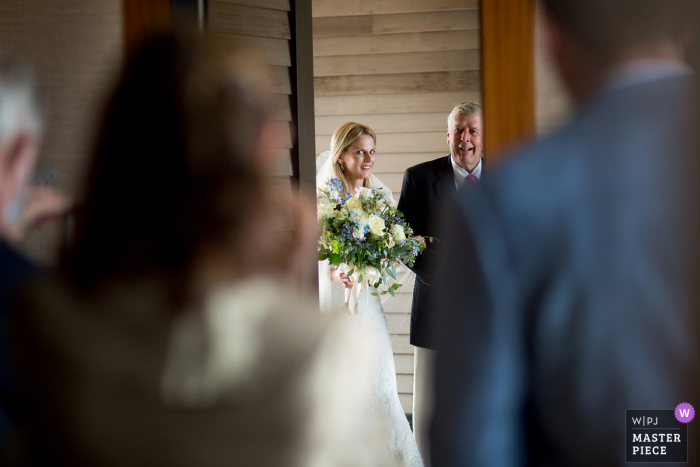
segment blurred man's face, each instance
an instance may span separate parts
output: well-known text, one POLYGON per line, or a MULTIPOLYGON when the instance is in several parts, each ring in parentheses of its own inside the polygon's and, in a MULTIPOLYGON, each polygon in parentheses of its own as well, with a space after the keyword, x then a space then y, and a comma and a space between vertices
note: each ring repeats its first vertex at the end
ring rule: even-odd
POLYGON ((456 115, 452 117, 448 127, 447 140, 453 160, 465 170, 470 171, 474 169, 480 160, 483 147, 483 122, 482 115, 456 115))

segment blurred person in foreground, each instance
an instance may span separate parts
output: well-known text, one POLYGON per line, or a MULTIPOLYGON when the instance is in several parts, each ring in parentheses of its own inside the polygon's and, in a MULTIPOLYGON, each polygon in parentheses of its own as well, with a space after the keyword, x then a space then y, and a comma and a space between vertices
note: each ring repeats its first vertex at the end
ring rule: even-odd
POLYGON ((15 245, 21 241, 27 231, 42 222, 61 215, 68 209, 67 198, 55 189, 48 187, 34 186, 29 184, 32 171, 36 163, 43 132, 43 121, 38 96, 36 79, 30 67, 19 59, 0 50, 0 453, 4 451, 11 429, 11 418, 16 415, 16 395, 8 364, 8 339, 6 327, 6 316, 8 305, 18 287, 39 271, 39 267, 15 249, 15 245))
MULTIPOLYGON (((697 257, 694 217, 697 197, 690 162, 696 156, 692 136, 695 126, 694 75, 683 59, 688 35, 681 1, 617 0, 543 0, 550 52, 579 109, 567 126, 495 167, 483 182, 460 192, 446 242, 442 273, 445 286, 464 293, 440 296, 444 314, 436 367, 436 407, 431 432, 432 466, 625 466, 625 409, 673 409, 681 402, 699 403, 691 383, 697 374, 696 310, 688 285, 689 273, 697 257)), ((691 443, 690 462, 699 462, 695 452, 691 443)))
POLYGON ((262 80, 245 51, 179 35, 165 33, 144 45, 131 59, 108 106, 94 158, 84 206, 76 223, 76 237, 62 259, 63 278, 35 282, 31 294, 22 295, 12 321, 19 381, 25 397, 28 463, 35 465, 254 466, 384 465, 373 449, 381 424, 368 419, 356 371, 368 357, 348 323, 324 319, 289 286, 304 261, 315 262, 315 218, 312 205, 293 198, 276 203, 264 178, 271 168, 275 134, 258 85, 262 80), (293 216, 297 224, 292 236, 273 235, 282 220, 293 216))

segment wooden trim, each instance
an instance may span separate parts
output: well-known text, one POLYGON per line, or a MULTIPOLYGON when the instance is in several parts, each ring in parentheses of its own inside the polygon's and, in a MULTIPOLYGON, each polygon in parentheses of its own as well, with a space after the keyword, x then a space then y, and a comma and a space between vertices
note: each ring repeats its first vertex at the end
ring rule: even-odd
POLYGON ((482 52, 482 64, 485 152, 490 160, 498 159, 500 153, 503 149, 516 142, 532 136, 535 131, 535 90, 534 67, 535 2, 518 0, 490 0, 482 2, 481 8, 482 52))
POLYGON ((128 54, 136 50, 143 40, 156 31, 169 25, 171 21, 171 0, 123 0, 124 28, 125 47, 128 54))
MULTIPOLYGON (((294 176, 299 182, 301 189, 311 193, 315 201, 315 180, 316 176, 315 161, 316 156, 315 145, 314 84, 313 60, 312 11, 311 0, 290 0, 290 8, 289 19, 291 34, 290 48, 292 63, 290 74, 292 91, 291 102, 292 117, 297 129, 297 138, 292 148, 292 165, 294 176)), ((318 269, 315 260, 312 266, 305 268, 302 272, 302 293, 309 300, 318 304, 318 269)))

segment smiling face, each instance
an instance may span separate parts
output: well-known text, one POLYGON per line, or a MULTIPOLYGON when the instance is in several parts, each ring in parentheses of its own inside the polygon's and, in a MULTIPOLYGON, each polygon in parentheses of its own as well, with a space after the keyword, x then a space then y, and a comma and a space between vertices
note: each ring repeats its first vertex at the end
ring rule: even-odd
POLYGON ((481 114, 467 116, 467 115, 453 115, 450 121, 447 134, 447 140, 451 153, 452 157, 456 163, 468 171, 474 170, 480 159, 483 147, 483 120, 481 114))
POLYGON ((339 156, 338 161, 343 163, 345 167, 344 174, 350 184, 358 180, 364 180, 370 178, 375 161, 375 142, 371 135, 367 134, 362 134, 339 156))

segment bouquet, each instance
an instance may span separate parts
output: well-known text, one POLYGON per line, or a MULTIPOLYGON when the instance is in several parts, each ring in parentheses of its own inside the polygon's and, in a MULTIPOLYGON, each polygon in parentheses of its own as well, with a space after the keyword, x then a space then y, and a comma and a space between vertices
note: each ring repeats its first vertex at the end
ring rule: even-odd
POLYGON ((402 285, 394 282, 396 278, 396 263, 401 262, 408 266, 412 266, 416 258, 425 248, 425 240, 419 236, 414 236, 411 227, 402 219, 403 214, 397 210, 394 200, 380 189, 359 188, 354 196, 343 192, 342 182, 336 178, 331 178, 328 188, 318 190, 317 195, 318 218, 320 231, 319 242, 319 260, 328 259, 331 265, 341 267, 348 275, 356 278, 354 287, 372 285, 383 294, 392 294, 402 285))

